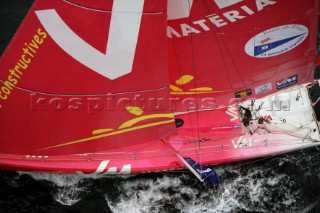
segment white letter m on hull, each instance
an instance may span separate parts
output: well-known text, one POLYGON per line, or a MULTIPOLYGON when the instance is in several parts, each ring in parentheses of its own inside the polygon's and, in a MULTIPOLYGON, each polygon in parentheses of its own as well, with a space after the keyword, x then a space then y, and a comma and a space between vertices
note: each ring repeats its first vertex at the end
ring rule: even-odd
POLYGON ((67 53, 82 64, 94 71, 112 80, 120 77, 131 72, 133 64, 140 26, 143 9, 144 0, 114 0, 113 4, 106 54, 102 53, 90 45, 69 28, 54 9, 42 10, 36 11, 37 16, 44 27, 53 40, 67 53))

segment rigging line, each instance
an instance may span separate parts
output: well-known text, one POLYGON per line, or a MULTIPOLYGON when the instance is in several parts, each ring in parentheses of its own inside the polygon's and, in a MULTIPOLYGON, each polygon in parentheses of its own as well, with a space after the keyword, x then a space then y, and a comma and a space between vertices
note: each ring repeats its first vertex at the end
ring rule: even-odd
MULTIPOLYGON (((267 160, 265 159, 275 158, 275 159, 279 157, 279 155, 270 155, 270 156, 259 158, 258 158, 255 160, 251 160, 243 163, 239 162, 236 162, 240 164, 236 165, 232 165, 225 167, 228 168, 238 168, 243 166, 252 164, 262 161, 267 160)), ((180 170, 178 171, 171 171, 174 172, 187 172, 187 170, 180 170)), ((210 164, 210 166, 213 166, 218 164, 210 164)), ((303 143, 298 143, 301 144, 303 143)))
POLYGON ((259 112, 261 109, 263 105, 263 102, 260 104, 258 108, 257 108, 254 100, 252 100, 253 105, 252 103, 253 118, 254 116, 257 120, 257 116, 261 117, 260 116, 260 113, 259 112))
MULTIPOLYGON (((70 93, 64 94, 60 94, 56 93, 39 91, 18 86, 14 86, 14 88, 30 93, 42 94, 43 95, 62 96, 84 96, 82 97, 89 96, 110 96, 126 94, 133 94, 141 92, 141 93, 154 91, 158 91, 163 90, 168 88, 167 86, 163 86, 163 87, 138 90, 132 91, 114 92, 97 93, 83 94, 70 93)), ((0 81, 0 82, 4 83, 5 81, 4 82, 1 78, 0 81)))
MULTIPOLYGON (((216 141, 223 140, 232 139, 236 137, 240 137, 245 135, 247 134, 243 133, 241 134, 237 134, 225 136, 218 138, 215 139, 211 138, 204 138, 207 140, 203 141, 200 140, 200 142, 205 143, 206 141, 210 142, 212 141, 216 141)), ((189 144, 192 142, 188 141, 184 141, 184 144, 189 144)), ((182 135, 180 136, 188 138, 188 136, 182 135)), ((190 139, 193 139, 191 136, 190 139)), ((219 146, 222 144, 218 145, 219 146)))
MULTIPOLYGON (((220 105, 222 106, 217 107, 213 109, 212 108, 208 109, 200 109, 196 111, 200 112, 207 111, 213 111, 223 109, 225 109, 229 106, 220 105)), ((178 115, 192 113, 193 113, 197 110, 190 110, 191 111, 176 112, 173 114, 178 115)))
MULTIPOLYGON (((302 138, 297 138, 299 139, 295 139, 287 140, 289 139, 281 140, 277 140, 282 143, 280 144, 269 144, 268 142, 272 143, 272 141, 268 141, 270 140, 264 142, 266 147, 273 147, 299 145, 309 146, 307 145, 315 146, 319 145, 320 141, 312 142, 300 142, 302 138), (312 145, 310 144, 315 144, 313 143, 317 143, 316 145, 312 145), (294 141, 300 141, 298 142, 292 142, 294 141)), ((205 152, 201 152, 201 154, 205 154, 224 153, 231 153, 236 151, 234 149, 222 149, 224 150, 209 151, 205 152)), ((90 153, 90 159, 93 160, 102 160, 106 158, 99 156, 96 157, 97 153, 90 153)), ((259 149, 262 147, 249 146, 245 146, 240 148, 243 150, 254 150, 259 149)), ((122 158, 117 157, 115 158, 109 156, 108 159, 115 159, 132 160, 124 157, 122 158)), ((164 156, 159 157, 159 159, 165 158, 169 155, 171 157, 176 155, 172 153, 169 154, 169 153, 164 156)), ((142 154, 146 152, 139 152, 133 153, 135 152, 127 152, 127 154, 142 154)), ((134 159, 134 160, 149 159, 153 157, 140 157, 142 158, 134 159)), ((61 157, 60 160, 65 160, 70 158, 65 157, 61 157)), ((82 160, 87 160, 87 158, 77 158, 75 159, 82 160)), ((185 151, 187 151, 182 149, 177 151, 179 153, 185 151)), ((44 160, 39 158, 37 158, 33 160, 44 160)), ((231 147, 232 148, 232 145, 228 145, 230 146, 226 146, 227 148, 231 147)), ((161 152, 163 150, 159 150, 155 153, 161 152)), ((50 161, 50 157, 49 159, 46 159, 46 161, 50 161)), ((106 155, 111 154, 107 153, 103 153, 106 155)), ((212 148, 210 145, 209 147, 205 147, 208 148, 212 148)), ((210 165, 207 163, 203 164, 206 165, 210 165)), ((110 153, 113 155, 116 153, 110 153)), ((20 159, 22 158, 18 158, 16 159, 20 159)), ((121 153, 124 154, 126 153, 121 153)), ((242 156, 237 156, 240 157, 242 156)), ((6 157, 1 157, 4 158, 6 157)))
MULTIPOLYGON (((181 66, 177 51, 177 50, 174 37, 173 38, 172 27, 171 29, 170 25, 168 29, 170 30, 171 38, 170 38, 172 41, 173 45, 174 53, 176 57, 176 61, 178 65, 178 68, 179 76, 182 77, 181 66)), ((185 92, 185 85, 183 84, 181 84, 182 87, 185 92)), ((175 96, 178 97, 180 96, 179 93, 176 93, 175 96)), ((169 18, 167 15, 167 20, 169 20, 169 18)), ((169 78, 169 83, 170 81, 170 76, 168 76, 169 78)))
MULTIPOLYGON (((308 100, 304 100, 301 89, 301 88, 300 86, 299 90, 301 101, 302 102, 301 105, 302 105, 304 110, 303 111, 304 119, 305 121, 307 116, 306 115, 306 107, 305 109, 306 103, 304 103, 308 100)), ((312 111, 312 104, 310 103, 310 99, 308 91, 307 90, 307 95, 309 99, 309 103, 311 104, 311 113, 312 111)), ((302 126, 302 123, 301 124, 302 126)))
MULTIPOLYGON (((299 102, 298 104, 294 104, 295 107, 298 113, 297 114, 298 117, 300 122, 300 126, 303 126, 303 124, 300 114, 302 114, 301 111, 298 106, 299 102)), ((298 92, 296 97, 296 101, 300 101, 301 98, 301 103, 302 101, 301 105, 304 105, 303 102, 302 94, 300 89, 299 87, 299 92, 298 92)), ((304 119, 306 118, 305 113, 306 112, 303 112, 304 119)), ((281 110, 281 106, 280 104, 280 108, 281 110)), ((302 108, 304 109, 304 107, 302 108)), ((302 110, 304 111, 306 110, 302 110)), ((290 101, 289 102, 290 104, 290 101)))
MULTIPOLYGON (((283 146, 300 145, 305 144, 307 143, 300 140, 304 137, 300 137, 302 138, 290 139, 281 139, 276 141, 281 142, 281 144, 270 144, 266 144, 267 147, 276 147, 283 146), (292 142, 294 141, 299 141, 297 142, 292 142)), ((214 153, 219 153, 224 152, 222 153, 229 152, 235 152, 235 150, 233 149, 223 149, 225 150, 214 151, 200 152, 205 154, 214 153)), ((241 148, 242 149, 247 149, 245 150, 252 149, 259 149, 262 147, 249 146, 246 146, 241 148)), ((206 148, 212 148, 219 147, 221 146, 206 146, 206 148)), ((182 150, 178 150, 178 152, 188 151, 185 149, 180 149, 182 150)), ((146 153, 143 151, 141 152, 136 152, 136 154, 141 154, 146 153)), ((232 147, 232 145, 224 145, 224 147, 232 147)), ((154 153, 162 152, 164 150, 158 150, 154 153)), ((270 142, 272 143, 272 141, 268 140, 264 142, 270 142)), ((143 157, 145 158, 140 158, 142 159, 146 159, 149 157, 143 157)), ((127 154, 131 154, 131 152, 126 152, 127 154)), ((93 157, 92 159, 99 159, 94 157, 93 157)), ((113 154, 117 154, 115 153, 110 153, 113 154)), ((103 154, 107 154, 109 153, 105 153, 103 154)), ((169 155, 172 156, 172 154, 169 155)), ((127 158, 122 158, 125 159, 127 158)), ((319 143, 318 141, 317 143, 319 143)), ((95 154, 94 152, 93 154, 95 154)), ((125 154, 124 152, 123 154, 125 154)), ((164 157, 163 155, 162 157, 164 157)))
MULTIPOLYGON (((177 51, 177 47, 175 46, 177 46, 174 38, 173 35, 171 27, 169 27, 171 35, 172 35, 171 40, 172 38, 173 47, 176 58, 177 63, 178 65, 178 69, 179 75, 181 80, 183 81, 183 79, 180 77, 184 76, 182 75, 181 64, 177 51)), ((191 113, 188 113, 189 122, 191 126, 191 129, 193 130, 194 128, 193 129, 193 124, 191 116, 191 113)), ((193 139, 196 144, 196 137, 195 139, 194 131, 192 131, 192 139, 193 137, 193 139)), ((187 90, 185 88, 185 83, 184 85, 182 81, 181 87, 182 86, 183 91, 187 90)), ((180 98, 180 96, 177 92, 176 97, 180 98)), ((189 8, 191 11, 190 5, 189 3, 189 8)), ((167 20, 169 20, 169 18, 167 15, 167 20)), ((170 79, 170 76, 169 77, 170 79)))
POLYGON ((271 133, 276 134, 284 134, 289 135, 293 137, 301 139, 302 137, 303 139, 303 136, 296 133, 296 131, 294 132, 282 129, 278 127, 272 126, 270 127, 268 127, 268 129, 271 133), (278 131, 274 131, 273 129, 278 129, 278 131), (273 130, 270 130, 271 129, 273 130))
MULTIPOLYGON (((239 77, 240 77, 240 79, 246 90, 248 89, 248 88, 244 81, 236 64, 233 57, 232 56, 228 48, 227 47, 226 43, 223 38, 218 28, 214 23, 213 25, 214 27, 218 33, 217 34, 220 38, 228 54, 229 55, 232 62, 232 63, 236 69, 237 72, 239 77)), ((210 9, 205 0, 202 0, 202 1, 204 4, 206 8, 209 13, 210 15, 211 13, 210 9)))
MULTIPOLYGON (((194 77, 194 82, 193 80, 194 88, 197 88, 196 80, 195 63, 195 57, 194 48, 193 35, 192 28, 190 28, 191 33, 190 34, 191 47, 192 61, 192 70, 194 77)), ((198 94, 194 93, 195 102, 196 112, 195 110, 196 116, 196 124, 197 138, 200 139, 199 119, 198 105, 197 96, 197 95, 198 94)), ((191 26, 191 10, 192 4, 191 6, 190 1, 188 1, 189 11, 189 26, 191 26)), ((201 161, 201 156, 198 156, 198 153, 196 153, 197 155, 197 159, 200 163, 201 161)), ((198 148, 200 152, 200 142, 198 139, 198 148)), ((197 143, 195 143, 195 146, 197 146, 197 143)))
MULTIPOLYGON (((122 12, 120 11, 113 11, 112 9, 108 10, 104 9, 100 9, 86 6, 72 2, 69 0, 63 0, 63 2, 67 3, 74 6, 84 9, 98 12, 108 13, 117 12, 122 12)), ((162 14, 165 12, 163 11, 159 11, 155 12, 144 12, 141 14, 146 15, 155 15, 162 14)), ((135 12, 130 12, 133 13, 135 12)))
MULTIPOLYGON (((217 37, 213 34, 214 37, 217 43, 219 50, 220 57, 222 58, 223 64, 225 68, 228 80, 229 85, 232 92, 231 98, 232 97, 235 92, 231 83, 231 78, 230 78, 226 62, 224 58, 222 53, 222 49, 220 45, 220 43, 217 37)), ((208 13, 210 13, 210 10, 205 2, 205 0, 202 0, 204 7, 207 8, 208 13)), ((213 28, 217 30, 217 34, 219 34, 219 31, 215 28, 213 28)), ((238 103, 237 99, 235 99, 235 102, 238 103)))

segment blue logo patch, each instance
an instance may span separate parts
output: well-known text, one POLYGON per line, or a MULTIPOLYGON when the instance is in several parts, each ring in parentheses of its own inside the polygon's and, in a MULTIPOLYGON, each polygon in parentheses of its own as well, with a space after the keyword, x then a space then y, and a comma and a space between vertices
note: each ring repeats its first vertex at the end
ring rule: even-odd
POLYGON ((297 83, 298 83, 298 75, 294 75, 292 76, 291 76, 287 78, 277 81, 276 81, 275 85, 276 83, 276 89, 278 90, 288 87, 297 83))
POLYGON ((302 25, 294 24, 289 25, 284 25, 272 28, 264 31, 258 34, 253 37, 247 42, 245 46, 245 50, 247 54, 253 57, 260 58, 264 58, 276 56, 287 52, 293 49, 302 43, 307 37, 309 32, 307 27, 302 25))
POLYGON ((234 127, 235 130, 240 130, 240 125, 238 124, 237 123, 234 127))

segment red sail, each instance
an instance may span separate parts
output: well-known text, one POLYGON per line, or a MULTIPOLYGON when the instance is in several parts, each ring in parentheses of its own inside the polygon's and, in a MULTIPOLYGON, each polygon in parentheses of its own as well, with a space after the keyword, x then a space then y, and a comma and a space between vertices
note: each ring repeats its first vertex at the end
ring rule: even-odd
POLYGON ((278 154, 320 144, 320 134, 310 97, 311 83, 315 64, 316 41, 319 5, 318 1, 260 0, 104 0, 37 0, 33 6, 0 61, 0 168, 24 170, 59 171, 87 174, 135 173, 185 168, 183 157, 189 157, 204 165, 222 163, 278 154))
POLYGON ((1 153, 49 155, 87 153, 121 147, 125 147, 162 138, 171 134, 169 130, 173 128, 173 113, 166 107, 157 105, 165 104, 168 99, 167 55, 166 34, 166 1, 145 0, 131 1, 70 1, 40 0, 35 2, 17 33, 1 58, 0 123, 1 153))
POLYGON ((317 1, 292 1, 260 0, 256 1, 236 0, 230 1, 214 0, 195 1, 181 1, 185 4, 173 5, 176 9, 169 10, 169 24, 168 31, 170 51, 169 55, 171 84, 180 88, 180 92, 173 86, 171 94, 187 95, 197 94, 199 98, 205 94, 216 99, 215 106, 228 105, 234 97, 240 102, 244 97, 257 98, 279 91, 287 87, 312 81, 316 47, 317 23, 317 1), (194 80, 177 85, 176 81, 183 75, 194 77, 194 80), (183 11, 183 8, 190 8, 190 13, 181 13, 180 17, 173 12, 179 9, 183 11), (198 88, 198 93, 194 92, 198 88))

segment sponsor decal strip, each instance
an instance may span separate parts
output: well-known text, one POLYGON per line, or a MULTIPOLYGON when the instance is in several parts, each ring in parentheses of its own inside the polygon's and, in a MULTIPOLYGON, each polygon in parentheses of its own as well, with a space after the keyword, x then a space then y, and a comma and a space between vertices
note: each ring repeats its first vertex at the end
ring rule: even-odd
POLYGON ((246 89, 248 90, 244 90, 236 92, 235 95, 236 98, 240 98, 252 95, 252 90, 250 89, 246 89))
POLYGON ((298 75, 294 75, 292 76, 291 76, 281 80, 275 82, 276 86, 277 91, 278 90, 288 87, 297 83, 298 83, 298 75))
MULTIPOLYGON (((244 4, 243 5, 243 0, 214 0, 214 1, 220 9, 224 9, 233 6, 237 5, 238 7, 226 12, 220 14, 216 13, 208 15, 202 19, 190 22, 180 23, 180 30, 176 27, 168 26, 167 35, 171 39, 173 36, 178 37, 187 36, 191 33, 199 33, 213 30, 216 28, 222 27, 236 22, 250 16, 263 10, 268 7, 277 3, 277 1, 273 0, 255 0, 255 7, 250 7, 244 4)), ((169 20, 181 19, 189 17, 190 13, 189 14, 190 6, 192 12, 192 1, 174 0, 175 3, 170 3, 172 1, 169 1, 169 8, 168 14, 169 20), (182 14, 175 15, 176 11, 184 11, 182 14)))
POLYGON ((248 55, 254 57, 261 58, 265 58, 279 55, 287 52, 293 49, 299 45, 307 38, 308 34, 308 28, 302 25, 294 24, 289 25, 284 25, 275 27, 264 31, 256 35, 247 42, 245 46, 245 50, 248 55))
POLYGON ((267 92, 272 90, 272 84, 270 83, 265 84, 260 86, 258 86, 254 88, 255 90, 255 94, 259 94, 267 92))
MULTIPOLYGON (((16 64, 12 68, 8 70, 9 74, 6 80, 2 82, 1 81, 0 90, 0 101, 4 101, 8 99, 10 95, 13 91, 16 86, 20 81, 25 71, 27 71, 28 67, 32 62, 32 61, 36 56, 37 53, 47 37, 47 34, 40 28, 38 28, 36 33, 34 35, 32 40, 24 43, 25 45, 22 49, 22 53, 16 64)), ((2 107, 1 102, 0 104, 0 110, 2 107)))

